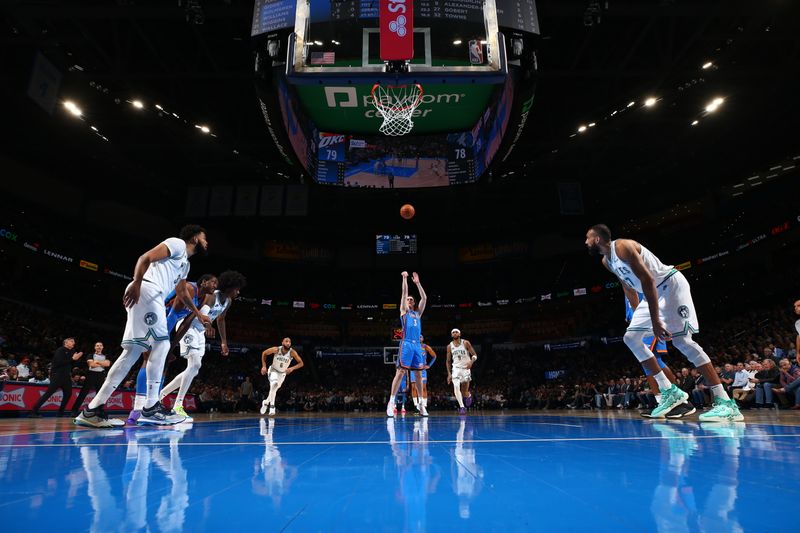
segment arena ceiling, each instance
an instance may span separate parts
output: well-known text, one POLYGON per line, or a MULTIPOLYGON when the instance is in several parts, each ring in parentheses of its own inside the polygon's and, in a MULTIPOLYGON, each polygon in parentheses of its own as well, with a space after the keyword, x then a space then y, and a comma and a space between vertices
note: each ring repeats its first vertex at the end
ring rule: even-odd
MULTIPOLYGON (((539 80, 533 109, 512 157, 473 187, 419 192, 416 201, 484 213, 492 208, 507 223, 542 221, 560 212, 556 183, 580 183, 587 217, 605 214, 609 206, 640 214, 669 207, 694 195, 723 195, 726 187, 791 155, 798 149, 793 135, 800 113, 794 99, 800 87, 800 5, 786 0, 766 0, 757 3, 726 0, 539 0, 538 6, 542 32, 538 54, 539 80), (717 97, 725 101, 712 113, 705 109, 717 97), (644 104, 649 96, 656 100, 652 108, 644 104), (639 208, 630 208, 632 194, 639 208)), ((301 182, 300 171, 282 165, 259 112, 253 84, 253 60, 249 36, 253 0, 3 1, 0 32, 6 59, 3 72, 3 154, 18 163, 88 185, 119 183, 178 201, 191 184, 301 182), (49 115, 28 95, 35 59, 39 51, 61 72, 59 99, 72 99, 83 112, 81 121, 60 105, 49 115)), ((312 195, 336 199, 318 203, 312 214, 322 217, 351 209, 350 198, 363 210, 365 196, 373 195, 375 213, 396 202, 398 192, 335 190, 313 186, 312 195)))

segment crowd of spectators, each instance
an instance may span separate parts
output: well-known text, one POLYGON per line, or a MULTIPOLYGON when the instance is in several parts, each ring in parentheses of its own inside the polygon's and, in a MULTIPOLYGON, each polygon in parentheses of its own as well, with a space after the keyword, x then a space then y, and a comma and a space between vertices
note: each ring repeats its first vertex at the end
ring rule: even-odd
MULTIPOLYGON (((594 409, 619 410, 654 407, 656 399, 635 359, 620 341, 591 342, 579 348, 550 351, 532 344, 497 345, 474 336, 471 340, 481 354, 473 370, 473 409, 594 409)), ((707 329, 714 333, 697 337, 709 354, 726 388, 743 408, 800 409, 800 363, 794 347, 793 325, 795 318, 788 309, 772 308, 750 312, 707 329)), ((89 354, 96 340, 104 341, 112 360, 119 352, 114 339, 120 333, 113 328, 53 314, 44 309, 0 300, 0 380, 47 384, 52 353, 68 335, 78 340, 77 348, 89 354)), ((318 358, 313 346, 297 346, 307 366, 290 377, 277 396, 279 409, 287 411, 383 411, 393 371, 381 357, 343 358, 318 358)), ((268 383, 259 371, 261 346, 223 357, 212 351, 206 357, 190 392, 195 395, 200 409, 207 412, 254 412, 268 393, 268 383)), ((674 371, 681 387, 699 409, 710 406, 711 400, 707 383, 673 348, 664 359, 674 371)), ((428 372, 428 407, 445 411, 455 405, 451 386, 447 384, 444 349, 438 346, 439 360, 428 372)), ((71 372, 72 385, 81 387, 89 367, 79 360, 71 372)), ((186 363, 176 357, 168 367, 167 380, 182 370, 186 363)), ((133 390, 136 366, 120 388, 133 390)))

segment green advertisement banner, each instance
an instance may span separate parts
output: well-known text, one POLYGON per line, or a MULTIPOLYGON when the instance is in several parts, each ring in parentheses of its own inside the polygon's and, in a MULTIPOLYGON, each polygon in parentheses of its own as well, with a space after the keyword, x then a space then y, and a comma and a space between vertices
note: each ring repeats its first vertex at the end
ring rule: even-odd
MULTIPOLYGON (((302 85, 295 86, 299 98, 309 117, 320 131, 371 134, 377 133, 382 121, 372 103, 371 85, 334 86, 302 85)), ((423 85, 422 103, 415 112, 413 134, 471 130, 487 107, 495 85, 487 84, 437 84, 428 86, 423 85)))

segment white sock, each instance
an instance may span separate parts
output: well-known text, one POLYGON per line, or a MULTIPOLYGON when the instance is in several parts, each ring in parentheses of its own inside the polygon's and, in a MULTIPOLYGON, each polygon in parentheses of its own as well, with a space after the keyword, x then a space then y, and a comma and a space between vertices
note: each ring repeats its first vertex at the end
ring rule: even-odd
POLYGON ((145 395, 141 394, 136 394, 135 397, 133 410, 136 411, 141 411, 144 406, 145 400, 145 395))
POLYGON ((663 370, 653 376, 661 390, 666 390, 670 388, 672 384, 666 376, 663 370))
POLYGON ((721 383, 710 387, 712 393, 715 398, 719 398, 725 400, 731 400, 727 393, 724 389, 724 387, 721 383))
POLYGON ((170 345, 169 341, 157 341, 153 346, 146 365, 147 385, 147 395, 144 407, 149 408, 155 405, 159 400, 165 361, 170 345))
POLYGON ((427 407, 427 398, 423 398, 422 401, 422 403, 423 407, 427 407))
POLYGON ((389 399, 389 405, 395 405, 396 403, 396 397, 395 395, 391 395, 389 399))
POLYGON ((464 408, 462 393, 460 388, 460 384, 454 384, 454 392, 455 396, 460 408, 464 408))
POLYGON ((419 409, 419 402, 417 397, 413 397, 413 403, 415 407, 415 408, 419 409))
POLYGON ((173 405, 172 408, 175 409, 181 407, 183 407, 183 399, 177 399, 173 405))

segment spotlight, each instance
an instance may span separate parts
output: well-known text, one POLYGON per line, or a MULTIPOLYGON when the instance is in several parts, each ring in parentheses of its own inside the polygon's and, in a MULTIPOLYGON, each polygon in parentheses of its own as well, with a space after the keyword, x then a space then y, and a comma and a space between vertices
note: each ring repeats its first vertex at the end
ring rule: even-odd
POLYGON ((593 122, 591 123, 590 124, 589 122, 588 127, 590 127, 590 128, 595 126, 597 124, 593 122))
POLYGON ((699 124, 699 120, 695 120, 690 124, 693 126, 695 126, 699 124))
POLYGON ((720 97, 717 97, 705 107, 706 112, 710 113, 715 112, 724 101, 724 99, 720 97))
POLYGON ((650 97, 645 100, 644 105, 647 107, 652 107, 656 104, 657 100, 655 97, 650 97))
POLYGON ((586 131, 587 127, 586 125, 581 125, 580 127, 579 125, 578 132, 580 133, 584 133, 582 132, 586 131))
POLYGON ((707 69, 711 68, 713 65, 713 64, 710 60, 702 65, 702 69, 706 70, 707 69))
POLYGON ((75 116, 80 117, 82 114, 82 110, 75 104, 71 101, 65 101, 63 104, 64 106, 69 112, 75 116))
POLYGON ((628 103, 626 107, 629 108, 635 105, 635 101, 632 101, 628 103))
POLYGON ((207 126, 203 125, 195 125, 196 128, 201 130, 202 132, 206 134, 210 133, 210 129, 207 126))
POLYGON ((458 45, 462 44, 462 41, 460 40, 454 40, 453 43, 453 45, 458 45))
POLYGON ((143 109, 144 105, 143 104, 140 100, 135 100, 130 103, 136 108, 139 109, 143 109))

